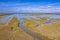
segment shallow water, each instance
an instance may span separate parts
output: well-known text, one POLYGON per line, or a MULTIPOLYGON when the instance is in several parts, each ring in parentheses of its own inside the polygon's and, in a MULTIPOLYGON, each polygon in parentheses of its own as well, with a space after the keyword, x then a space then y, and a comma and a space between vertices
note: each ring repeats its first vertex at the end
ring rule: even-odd
POLYGON ((20 24, 23 24, 23 22, 22 18, 28 18, 26 19, 34 18, 38 20, 39 20, 39 19, 44 17, 45 18, 59 18, 60 20, 60 15, 47 15, 35 16, 28 16, 20 14, 12 14, 14 15, 4 16, 0 21, 0 23, 5 22, 9 20, 15 16, 20 22, 20 24))

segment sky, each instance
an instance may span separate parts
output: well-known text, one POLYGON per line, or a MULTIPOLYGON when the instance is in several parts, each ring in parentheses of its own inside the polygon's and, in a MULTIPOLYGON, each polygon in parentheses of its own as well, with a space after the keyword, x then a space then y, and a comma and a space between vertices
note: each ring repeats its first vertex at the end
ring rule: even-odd
POLYGON ((0 0, 0 13, 60 13, 60 0, 0 0))

